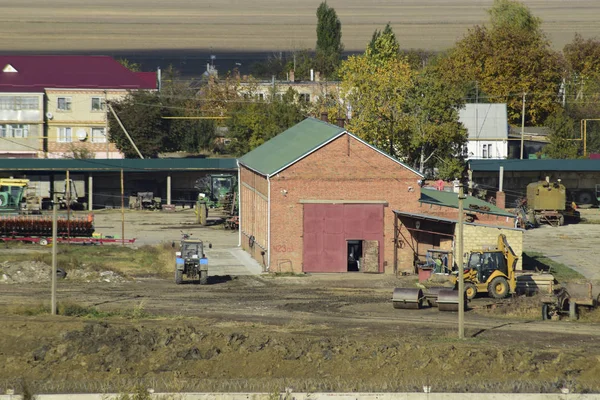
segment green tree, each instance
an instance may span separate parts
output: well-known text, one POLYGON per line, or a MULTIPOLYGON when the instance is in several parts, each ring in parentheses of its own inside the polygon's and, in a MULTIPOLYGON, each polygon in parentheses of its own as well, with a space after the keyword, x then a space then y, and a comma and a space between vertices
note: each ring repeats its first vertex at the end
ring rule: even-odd
POLYGON ((229 149, 234 155, 242 155, 261 145, 268 140, 303 120, 305 116, 304 104, 298 101, 298 93, 290 88, 286 93, 279 95, 275 86, 267 99, 259 100, 252 96, 247 96, 248 99, 252 98, 256 100, 235 103, 231 110, 231 118, 227 120, 227 125, 232 142, 229 149))
POLYGON ((423 174, 428 169, 432 171, 438 168, 438 175, 444 179, 450 179, 461 176, 464 165, 462 157, 462 150, 467 138, 467 131, 459 121, 458 110, 464 106, 464 101, 462 91, 447 83, 441 76, 438 65, 434 64, 414 74, 413 83, 408 94, 406 109, 410 116, 409 124, 410 138, 410 151, 405 159, 423 174))
POLYGON ((122 59, 117 59, 117 63, 118 62, 123 66, 133 72, 140 72, 141 70, 141 65, 138 63, 133 62, 125 58, 120 58, 122 59))
POLYGON ((492 23, 490 28, 479 26, 472 28, 449 52, 444 63, 445 79, 461 87, 466 94, 473 91, 474 84, 495 102, 507 102, 509 122, 520 125, 522 106, 522 94, 527 92, 526 122, 535 125, 542 123, 550 115, 561 107, 556 101, 564 70, 561 56, 550 48, 550 44, 540 27, 539 19, 533 16, 527 7, 517 1, 496 0, 490 12, 492 23))
POLYGON ((507 29, 524 31, 529 32, 534 32, 538 31, 541 25, 541 19, 534 16, 524 4, 518 1, 510 0, 495 0, 492 8, 488 10, 491 23, 494 29, 507 29))
MULTIPOLYGON (((176 146, 169 134, 169 123, 161 116, 168 115, 168 111, 157 92, 136 91, 130 93, 124 98, 111 104, 117 115, 134 142, 144 157, 156 157, 159 152, 176 150, 176 146)), ((127 158, 139 158, 137 153, 113 115, 109 112, 109 138, 127 158)))
POLYGON ((371 58, 375 62, 380 63, 384 63, 390 60, 398 58, 400 46, 396 37, 389 23, 388 23, 382 32, 377 30, 375 31, 369 44, 366 50, 366 55, 371 58))
POLYGON ((335 10, 327 5, 326 1, 321 3, 316 12, 317 18, 317 26, 316 61, 317 67, 325 76, 329 77, 333 75, 340 63, 341 57, 344 47, 341 41, 342 35, 341 23, 335 10))
POLYGON ((549 157, 555 159, 570 159, 578 157, 580 142, 572 140, 578 136, 575 132, 575 125, 573 120, 564 112, 560 112, 551 116, 547 119, 545 124, 551 131, 549 138, 550 143, 545 147, 543 152, 549 157))

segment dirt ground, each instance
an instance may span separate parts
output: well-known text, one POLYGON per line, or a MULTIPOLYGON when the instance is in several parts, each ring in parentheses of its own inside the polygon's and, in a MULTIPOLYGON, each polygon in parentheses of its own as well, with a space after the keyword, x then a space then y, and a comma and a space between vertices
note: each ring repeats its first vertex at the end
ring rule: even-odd
MULTIPOLYGON (((3 38, 3 52, 122 51, 129 54, 144 50, 193 52, 198 50, 222 52, 233 52, 235 60, 242 53, 252 51, 269 52, 301 50, 314 47, 316 42, 316 10, 321 1, 267 0, 238 1, 138 0, 106 0, 94 3, 71 0, 50 1, 42 0, 3 0, 0 33, 3 38)), ((485 11, 493 5, 493 0, 472 1, 468 0, 418 0, 364 2, 356 0, 331 0, 327 3, 334 8, 342 23, 343 34, 342 39, 346 50, 363 52, 375 29, 383 29, 386 23, 390 22, 404 49, 417 48, 431 50, 443 50, 452 46, 470 27, 487 22, 489 18, 485 11)), ((534 14, 543 20, 542 28, 547 32, 555 48, 561 49, 572 40, 576 31, 589 38, 597 35, 598 2, 594 0, 563 1, 559 0, 523 0, 534 14)))
MULTIPOLYGON (((35 392, 126 391, 138 385, 171 391, 277 391, 291 386, 295 391, 394 391, 417 390, 426 383, 436 391, 484 391, 557 392, 564 384, 576 391, 600 391, 600 323, 589 322, 595 314, 584 315, 580 321, 541 321, 538 297, 505 300, 492 309, 490 299, 475 299, 466 315, 466 340, 457 340, 457 313, 441 313, 437 309, 395 310, 390 301, 394 287, 414 284, 414 278, 352 273, 299 276, 212 276, 206 286, 191 284, 176 286, 170 278, 149 275, 108 282, 63 279, 58 284, 59 317, 46 314, 50 294, 48 282, 0 284, 0 390, 25 384, 35 392)), ((218 227, 202 228, 189 225, 186 213, 129 213, 126 230, 155 243, 171 239, 180 229, 189 230, 225 249, 237 241, 237 235, 218 227)), ((120 213, 110 212, 96 218, 98 229, 108 230, 120 213)), ((3 248, 2 254, 18 251, 24 261, 36 259, 36 248, 3 248)))

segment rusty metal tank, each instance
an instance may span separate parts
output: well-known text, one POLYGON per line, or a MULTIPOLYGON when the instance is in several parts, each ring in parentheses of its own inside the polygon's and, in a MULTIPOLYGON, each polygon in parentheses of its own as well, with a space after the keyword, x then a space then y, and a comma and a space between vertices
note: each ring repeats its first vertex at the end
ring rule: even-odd
POLYGON ((560 211, 564 211, 566 204, 566 190, 565 186, 561 184, 559 179, 557 182, 551 182, 548 180, 530 183, 527 187, 527 204, 529 208, 535 211, 549 210, 560 211))

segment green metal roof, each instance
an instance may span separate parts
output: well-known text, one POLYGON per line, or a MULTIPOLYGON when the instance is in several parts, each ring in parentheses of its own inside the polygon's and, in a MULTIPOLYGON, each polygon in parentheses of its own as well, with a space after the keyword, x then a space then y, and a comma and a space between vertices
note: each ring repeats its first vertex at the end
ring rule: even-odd
POLYGON ((286 167, 292 164, 346 131, 345 129, 313 118, 308 118, 281 133, 245 155, 239 159, 239 163, 261 174, 268 176, 280 171, 286 167))
POLYGON ((469 160, 469 168, 473 171, 493 171, 498 172, 501 165, 505 171, 532 171, 537 172, 554 171, 571 172, 586 171, 590 172, 593 171, 600 172, 600 159, 572 159, 568 160, 560 159, 527 159, 523 160, 511 159, 503 160, 469 160))
MULTIPOLYGON (((422 188, 421 193, 420 202, 430 204, 454 208, 458 208, 458 194, 453 192, 441 191, 434 189, 426 188, 422 188)), ((506 216, 515 218, 517 216, 492 204, 472 196, 467 196, 463 203, 464 210, 469 212, 469 210, 478 212, 502 216, 506 216), (480 208, 488 207, 485 211, 480 208), (472 205, 478 208, 471 208, 472 205)))
POLYGON ((12 171, 119 171, 122 169, 127 172, 164 171, 170 170, 174 171, 195 170, 237 170, 236 158, 174 158, 172 159, 0 159, 0 170, 12 171))

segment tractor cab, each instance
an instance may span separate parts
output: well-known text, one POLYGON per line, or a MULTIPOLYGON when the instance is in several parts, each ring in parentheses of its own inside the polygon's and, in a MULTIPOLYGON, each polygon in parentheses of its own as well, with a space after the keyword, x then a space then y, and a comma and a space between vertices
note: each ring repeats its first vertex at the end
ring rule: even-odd
POLYGON ((468 269, 476 272, 478 280, 481 282, 487 282, 488 279, 496 270, 508 277, 508 270, 505 257, 502 251, 483 251, 481 252, 472 252, 470 255, 468 265, 468 269))
POLYGON ((0 179, 0 210, 5 211, 19 211, 23 199, 24 192, 30 180, 22 179, 0 179))

